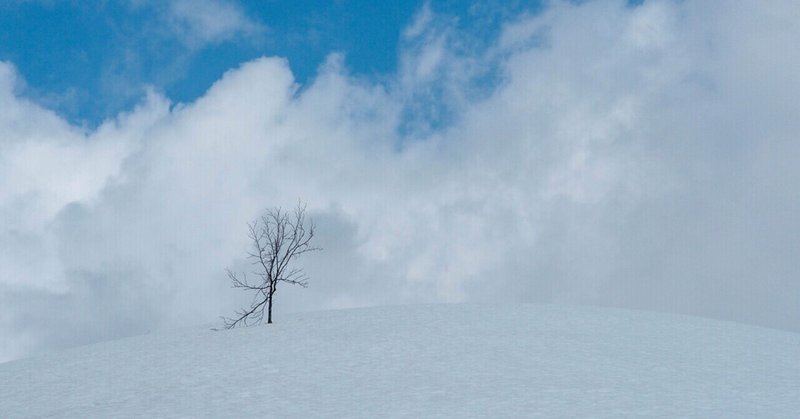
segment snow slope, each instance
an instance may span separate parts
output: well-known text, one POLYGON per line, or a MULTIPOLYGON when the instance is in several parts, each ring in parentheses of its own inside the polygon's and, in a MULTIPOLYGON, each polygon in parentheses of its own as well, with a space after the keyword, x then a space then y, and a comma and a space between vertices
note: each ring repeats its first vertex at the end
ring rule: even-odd
POLYGON ((197 329, 142 336, 96 344, 40 357, 0 364, 0 418, 35 417, 366 417, 539 417, 589 416, 598 417, 647 416, 698 417, 797 417, 800 413, 800 334, 690 317, 611 309, 541 305, 488 306, 473 305, 436 305, 387 307, 278 316, 276 324, 221 332, 197 329))

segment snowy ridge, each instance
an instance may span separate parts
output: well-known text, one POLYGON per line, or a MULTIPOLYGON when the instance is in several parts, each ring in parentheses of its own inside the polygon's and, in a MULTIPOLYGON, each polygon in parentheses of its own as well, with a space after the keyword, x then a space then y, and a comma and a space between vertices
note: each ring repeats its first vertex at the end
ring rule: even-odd
POLYGON ((556 416, 791 417, 800 412, 800 334, 690 317, 613 309, 543 305, 484 306, 476 305, 437 305, 429 306, 404 306, 280 315, 274 325, 215 332, 197 329, 141 336, 86 346, 45 356, 0 364, 0 417, 380 417, 551 417, 556 416))

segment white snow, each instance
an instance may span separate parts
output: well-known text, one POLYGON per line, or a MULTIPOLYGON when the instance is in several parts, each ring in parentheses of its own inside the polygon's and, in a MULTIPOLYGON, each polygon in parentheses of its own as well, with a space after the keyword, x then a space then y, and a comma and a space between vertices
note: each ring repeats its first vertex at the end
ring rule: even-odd
POLYGON ((280 418, 489 417, 493 418, 548 417, 797 417, 800 411, 800 334, 691 317, 613 309, 543 305, 482 306, 478 305, 438 305, 430 306, 401 306, 287 315, 277 314, 277 324, 225 331, 198 329, 147 335, 81 347, 44 356, 0 364, 0 418, 35 417, 273 417, 280 418))

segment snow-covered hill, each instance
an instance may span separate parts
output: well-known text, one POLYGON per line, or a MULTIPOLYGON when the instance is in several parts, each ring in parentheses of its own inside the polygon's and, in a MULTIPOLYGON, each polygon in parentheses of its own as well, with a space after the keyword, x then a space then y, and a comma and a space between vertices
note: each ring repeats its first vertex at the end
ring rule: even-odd
POLYGON ((283 418, 336 417, 457 417, 623 417, 638 416, 707 417, 797 417, 800 411, 800 335, 785 332, 699 318, 599 308, 523 305, 507 306, 439 305, 431 306, 401 306, 278 316, 277 324, 218 332, 202 329, 147 335, 87 346, 45 356, 0 364, 0 417, 270 417, 283 418))

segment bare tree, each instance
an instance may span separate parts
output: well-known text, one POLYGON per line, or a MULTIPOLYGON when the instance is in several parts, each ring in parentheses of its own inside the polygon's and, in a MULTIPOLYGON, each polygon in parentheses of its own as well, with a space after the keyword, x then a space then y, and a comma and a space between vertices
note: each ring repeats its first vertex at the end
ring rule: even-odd
POLYGON ((249 308, 237 311, 236 316, 232 318, 223 318, 227 329, 238 326, 262 323, 266 309, 267 323, 272 323, 273 300, 279 282, 308 287, 308 278, 301 268, 291 268, 292 261, 302 254, 322 249, 311 245, 311 241, 314 236, 314 227, 313 220, 306 221, 306 205, 299 203, 293 212, 285 211, 278 207, 268 210, 261 216, 248 225, 251 248, 247 256, 255 268, 251 273, 259 279, 255 282, 249 282, 246 273, 239 274, 229 269, 225 269, 234 288, 241 288, 256 293, 249 308))

